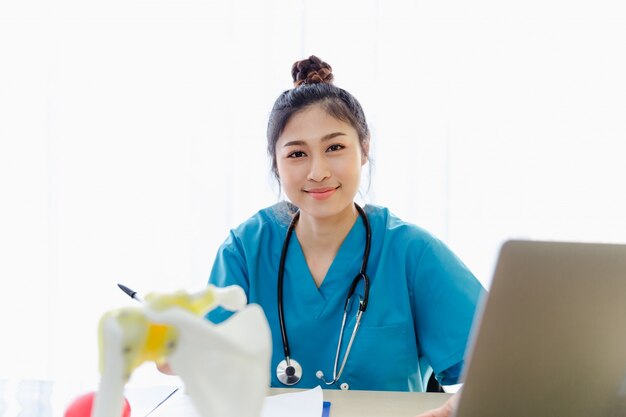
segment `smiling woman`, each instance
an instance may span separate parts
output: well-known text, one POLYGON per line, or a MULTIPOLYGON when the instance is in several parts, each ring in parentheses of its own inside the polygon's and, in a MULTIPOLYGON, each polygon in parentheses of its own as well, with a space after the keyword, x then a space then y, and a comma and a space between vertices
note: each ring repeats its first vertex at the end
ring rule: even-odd
MULTIPOLYGON (((221 286, 238 284, 247 292, 249 302, 261 305, 270 323, 274 349, 272 357, 272 386, 293 385, 301 389, 321 384, 329 388, 377 390, 423 391, 432 369, 441 384, 456 384, 462 369, 464 353, 477 302, 483 293, 482 286, 470 271, 442 242, 422 228, 399 219, 386 208, 372 205, 358 206, 355 201, 361 180, 361 171, 368 162, 370 133, 361 104, 349 92, 332 84, 332 68, 316 56, 294 63, 292 74, 295 88, 283 92, 275 102, 268 124, 268 148, 274 173, 288 199, 262 210, 234 229, 218 251, 209 282, 221 286)), ((207 317, 214 321, 225 320, 228 312, 216 311, 207 317)))
MULTIPOLYGON (((291 57, 317 50, 331 65, 335 84, 355 94, 366 110, 369 126, 325 102, 329 112, 371 141, 357 202, 385 205, 407 223, 419 224, 445 242, 487 287, 501 242, 511 238, 626 242, 623 146, 626 135, 626 2, 619 0, 592 2, 545 0, 532 2, 375 0, 225 1, 129 0, 104 2, 4 0, 0 4, 0 272, 4 286, 0 294, 0 329, 19 338, 2 346, 0 375, 33 378, 97 378, 95 327, 103 311, 128 303, 115 285, 119 280, 142 292, 197 288, 206 282, 214 255, 227 233, 262 207, 276 202, 276 189, 268 185, 266 148, 276 146, 258 139, 267 127, 268 108, 290 84, 291 57)), ((315 88, 304 82, 284 99, 307 98, 315 88)), ((299 246, 289 249, 286 269, 295 258, 309 268, 299 246)), ((320 287, 324 294, 333 270, 345 265, 336 261, 320 287)), ((267 259, 280 256, 280 235, 267 259)), ((152 368, 145 370, 143 382, 156 383, 152 368)), ((349 254, 359 263, 363 240, 349 254)), ((285 292, 287 324, 295 319, 285 292)), ((363 233, 362 222, 355 220, 355 233, 363 233)), ((354 340, 358 352, 364 332, 354 340)))
POLYGON ((286 125, 276 144, 277 167, 283 188, 287 196, 301 211, 301 220, 305 221, 305 217, 329 218, 347 208, 354 215, 355 211, 351 203, 359 188, 361 175, 361 167, 367 162, 367 155, 363 150, 368 145, 360 146, 357 132, 350 124, 330 116, 321 104, 315 104, 295 114, 286 125), (325 200, 324 204, 316 203, 325 200))
POLYGON ((277 166, 283 189, 290 201, 300 209, 299 225, 297 231, 311 273, 317 285, 321 284, 340 246, 357 216, 353 202, 360 185, 361 168, 367 161, 368 138, 361 147, 357 133, 350 124, 337 119, 327 113, 321 104, 314 104, 296 113, 288 121, 276 144, 276 151, 277 166))

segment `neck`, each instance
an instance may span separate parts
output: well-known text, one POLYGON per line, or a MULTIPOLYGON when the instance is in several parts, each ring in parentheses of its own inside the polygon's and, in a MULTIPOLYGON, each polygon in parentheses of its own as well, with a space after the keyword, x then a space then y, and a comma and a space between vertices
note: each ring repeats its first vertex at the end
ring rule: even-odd
POLYGON ((310 248, 317 247, 327 250, 331 248, 338 249, 354 224, 358 217, 358 212, 353 204, 334 216, 326 218, 318 218, 306 215, 306 213, 301 212, 300 217, 296 226, 296 233, 301 244, 310 248))

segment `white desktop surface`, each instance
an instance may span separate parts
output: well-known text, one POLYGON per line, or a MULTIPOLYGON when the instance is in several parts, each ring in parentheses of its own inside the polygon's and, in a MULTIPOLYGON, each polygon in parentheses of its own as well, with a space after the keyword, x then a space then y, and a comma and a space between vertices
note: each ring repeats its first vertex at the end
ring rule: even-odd
MULTIPOLYGON (((390 391, 324 390, 324 401, 331 401, 330 417, 412 417, 420 413, 441 406, 452 394, 432 393, 390 392, 390 391)), ((294 389, 284 388, 271 388, 270 395, 292 392, 294 389)))
MULTIPOLYGON (((357 391, 323 390, 323 400, 331 403, 330 410, 330 417, 411 417, 428 410, 441 406, 451 394, 368 391, 357 391)), ((162 392, 157 399, 153 398, 149 401, 140 401, 132 389, 125 393, 131 404, 132 417, 143 417, 160 399, 164 398, 162 392)), ((268 395, 274 395, 298 392, 304 390, 289 388, 270 388, 268 395)), ((176 406, 174 414, 178 417, 188 404, 187 400, 183 400, 184 407, 180 408, 180 403, 176 406)), ((161 406, 167 409, 167 402, 161 406)), ((195 412, 191 412, 194 416, 198 416, 195 412)), ((165 415, 171 415, 166 410, 165 415)))
MULTIPOLYGON (((438 407, 444 403, 451 394, 368 391, 357 391, 323 390, 324 401, 331 401, 330 417, 412 417, 422 412, 438 407)), ((36 416, 41 417, 62 417, 65 409, 76 396, 88 392, 92 387, 46 381, 22 380, 0 380, 0 417, 36 416)), ((166 386, 128 389, 125 394, 131 405, 131 417, 142 417, 170 392, 176 387, 166 386)), ((268 395, 274 395, 297 391, 290 388, 271 388, 268 395)))

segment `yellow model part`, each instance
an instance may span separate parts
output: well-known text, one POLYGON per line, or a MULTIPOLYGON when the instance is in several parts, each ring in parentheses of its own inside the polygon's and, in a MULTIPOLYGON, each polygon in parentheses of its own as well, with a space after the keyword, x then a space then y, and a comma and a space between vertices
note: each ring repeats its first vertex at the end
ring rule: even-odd
POLYGON ((206 289, 194 294, 190 294, 184 291, 179 291, 169 294, 150 293, 146 295, 145 300, 153 310, 161 311, 173 307, 179 307, 198 315, 202 315, 206 314, 215 301, 215 296, 211 288, 207 287, 206 289))
POLYGON ((168 325, 149 322, 142 310, 138 308, 122 308, 107 313, 101 318, 99 326, 99 366, 101 374, 106 366, 104 362, 104 342, 105 332, 104 323, 108 320, 115 320, 122 333, 122 345, 119 347, 124 360, 124 374, 126 379, 130 378, 131 372, 146 361, 164 362, 175 346, 177 338, 177 332, 175 328, 168 325))
MULTIPOLYGON (((124 359, 126 380, 131 376, 131 372, 146 361, 164 362, 176 345, 178 334, 176 328, 169 325, 150 322, 141 308, 127 307, 108 312, 101 318, 99 326, 99 368, 102 373, 105 367, 104 358, 104 323, 108 320, 115 320, 122 333, 122 339, 121 354, 124 359)), ((169 294, 150 293, 144 299, 151 309, 159 311, 174 307, 178 307, 197 315, 204 315, 215 302, 215 296, 211 288, 208 287, 204 290, 191 295, 184 291, 179 291, 169 294)))

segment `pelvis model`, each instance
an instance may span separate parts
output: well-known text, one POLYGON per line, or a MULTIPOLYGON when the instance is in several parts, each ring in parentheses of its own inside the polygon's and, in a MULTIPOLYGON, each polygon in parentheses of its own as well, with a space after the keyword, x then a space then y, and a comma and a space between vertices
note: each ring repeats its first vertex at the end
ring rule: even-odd
POLYGON ((200 415, 204 417, 259 417, 269 386, 270 376, 271 336, 266 318, 259 305, 246 305, 246 296, 239 286, 220 288, 209 286, 199 292, 191 294, 184 292, 164 294, 151 293, 146 296, 141 306, 117 309, 104 314, 99 325, 100 361, 101 381, 93 403, 91 417, 105 417, 120 416, 122 412, 124 387, 134 370, 145 361, 154 361, 158 364, 167 363, 175 374, 182 379, 186 391, 200 415), (219 306, 235 312, 230 318, 219 324, 215 324, 204 318, 205 314, 219 306))

